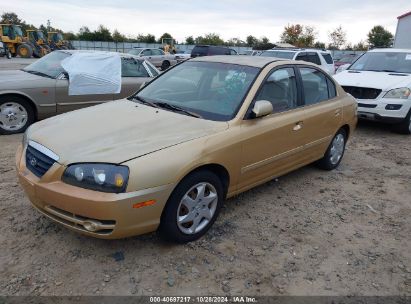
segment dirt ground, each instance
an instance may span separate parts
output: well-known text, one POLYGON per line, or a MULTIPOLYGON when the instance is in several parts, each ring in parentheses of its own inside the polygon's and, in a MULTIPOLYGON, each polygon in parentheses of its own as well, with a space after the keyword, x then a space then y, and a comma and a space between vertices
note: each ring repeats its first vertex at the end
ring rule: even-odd
POLYGON ((308 166, 227 201, 217 221, 207 235, 197 242, 185 245, 173 245, 162 242, 155 233, 139 237, 112 241, 94 239, 77 234, 55 224, 33 209, 18 183, 14 167, 14 153, 23 136, 0 136, 0 295, 213 295, 218 294, 251 295, 411 295, 411 137, 392 133, 386 127, 369 123, 361 123, 350 143, 341 166, 336 171, 326 172, 308 166))

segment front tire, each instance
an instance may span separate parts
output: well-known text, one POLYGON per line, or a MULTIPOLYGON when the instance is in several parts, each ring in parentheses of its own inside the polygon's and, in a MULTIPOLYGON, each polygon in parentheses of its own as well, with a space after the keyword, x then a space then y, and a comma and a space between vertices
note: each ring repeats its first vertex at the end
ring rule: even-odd
POLYGON ((0 134, 5 135, 15 134, 23 132, 34 122, 35 118, 35 114, 33 109, 31 105, 25 100, 19 97, 13 96, 4 96, 0 98, 0 134))
POLYGON ((402 134, 411 134, 411 108, 405 119, 399 124, 394 127, 394 130, 399 133, 402 134))
POLYGON ((209 171, 197 171, 184 178, 172 193, 163 212, 159 229, 159 233, 165 240, 180 243, 187 243, 198 239, 205 234, 215 221, 220 211, 223 202, 224 190, 220 179, 213 173, 209 171))
POLYGON ((330 144, 323 158, 318 161, 317 164, 318 167, 324 170, 332 170, 338 167, 344 155, 347 137, 347 133, 344 129, 340 129, 336 134, 330 144))

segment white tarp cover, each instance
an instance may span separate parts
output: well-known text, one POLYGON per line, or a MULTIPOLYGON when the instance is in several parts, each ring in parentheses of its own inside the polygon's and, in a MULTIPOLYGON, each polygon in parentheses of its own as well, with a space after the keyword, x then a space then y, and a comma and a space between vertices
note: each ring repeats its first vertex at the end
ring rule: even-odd
POLYGON ((69 87, 68 91, 69 95, 111 94, 115 94, 120 93, 121 87, 121 59, 119 54, 107 52, 81 52, 77 53, 74 53, 62 61, 61 64, 62 68, 69 74, 69 87))

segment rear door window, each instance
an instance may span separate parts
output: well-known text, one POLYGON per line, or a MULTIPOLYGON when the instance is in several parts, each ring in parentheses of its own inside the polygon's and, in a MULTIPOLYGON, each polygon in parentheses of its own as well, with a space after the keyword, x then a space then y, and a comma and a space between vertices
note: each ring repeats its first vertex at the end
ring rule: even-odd
POLYGON ((328 78, 324 73, 316 69, 312 68, 299 68, 300 72, 303 86, 303 94, 305 102, 305 105, 309 105, 314 104, 330 99, 330 94, 328 86, 329 83, 328 78))
POLYGON ((308 53, 302 52, 300 53, 296 56, 295 60, 300 61, 308 61, 307 54, 308 53))
POLYGON ((322 57, 323 57, 327 64, 332 64, 334 63, 332 58, 331 54, 325 53, 321 53, 322 57))
POLYGON ((308 53, 307 54, 307 61, 318 65, 321 65, 321 62, 319 57, 317 53, 315 52, 310 52, 308 53))
POLYGON ((208 46, 197 46, 192 50, 192 54, 196 56, 206 56, 208 54, 209 48, 208 46))

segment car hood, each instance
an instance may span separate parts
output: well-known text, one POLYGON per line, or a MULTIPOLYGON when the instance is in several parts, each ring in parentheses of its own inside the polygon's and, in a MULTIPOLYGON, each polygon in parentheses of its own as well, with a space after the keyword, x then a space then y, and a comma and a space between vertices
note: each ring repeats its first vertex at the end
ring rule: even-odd
POLYGON ((19 70, 2 70, 0 73, 0 90, 16 90, 33 88, 42 87, 54 86, 55 80, 50 78, 39 76, 32 74, 19 70))
POLYGON ((343 86, 347 86, 364 87, 380 89, 386 91, 396 88, 404 87, 408 87, 411 83, 411 74, 393 73, 381 72, 363 71, 355 72, 346 70, 341 72, 334 76, 334 77, 339 84, 343 86))
POLYGON ((37 142, 51 150, 59 156, 59 163, 67 165, 71 163, 84 162, 97 162, 120 163, 175 145, 191 140, 222 131, 228 128, 228 123, 210 121, 159 109, 147 106, 123 99, 56 116, 36 123, 28 131, 28 139, 37 142))

